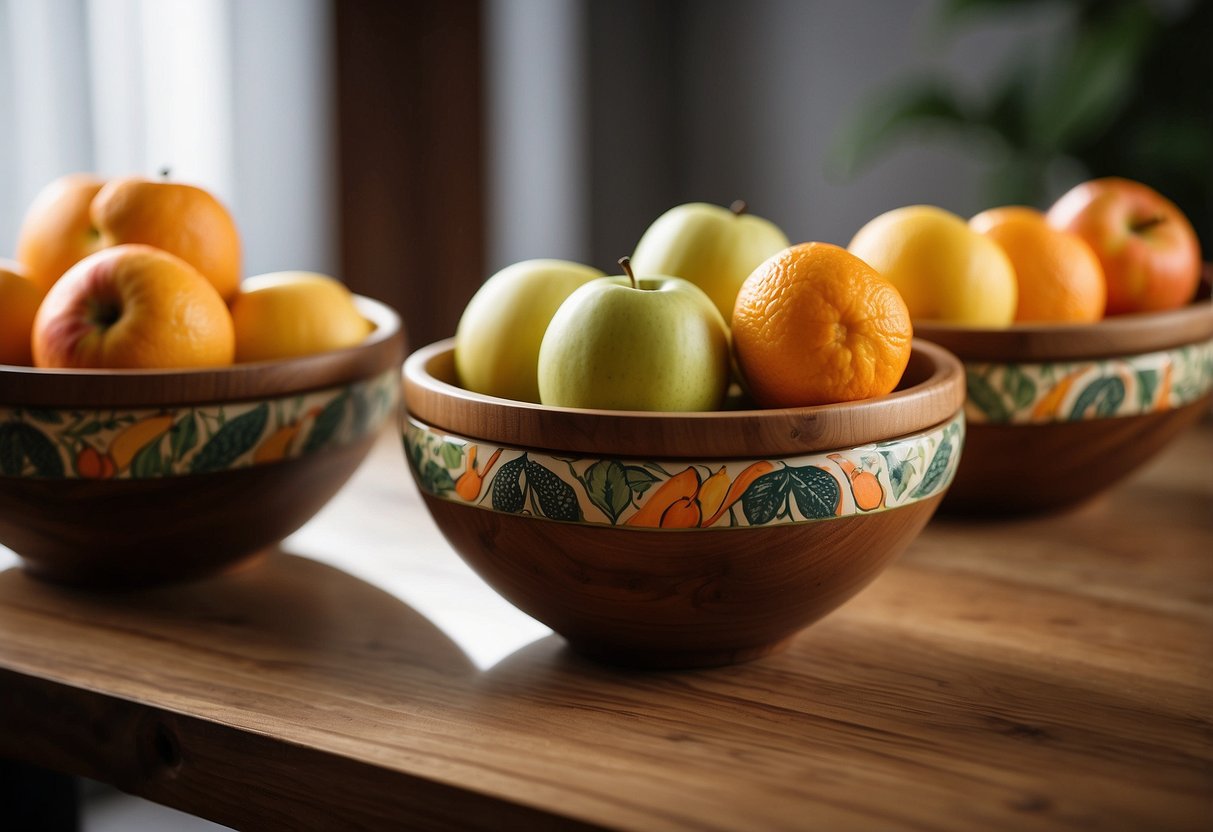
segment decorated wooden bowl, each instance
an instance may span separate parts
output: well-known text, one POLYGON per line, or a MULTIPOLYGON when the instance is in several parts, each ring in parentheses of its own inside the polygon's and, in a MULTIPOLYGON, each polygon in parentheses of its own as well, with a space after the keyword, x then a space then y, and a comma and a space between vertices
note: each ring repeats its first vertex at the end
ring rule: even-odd
POLYGON ((752 659, 776 651, 807 625, 837 607, 875 578, 924 527, 952 480, 964 439, 962 367, 954 357, 934 345, 916 341, 901 388, 886 397, 845 404, 791 409, 677 413, 605 411, 546 407, 474 394, 456 385, 451 340, 420 349, 406 361, 404 444, 412 475, 433 518, 455 550, 502 596, 564 637, 578 652, 613 663, 655 667, 711 666, 752 659))
POLYGON ((388 306, 358 297, 359 309, 376 327, 366 341, 355 347, 300 358, 185 371, 46 370, 0 365, 0 542, 17 553, 28 572, 50 580, 77 584, 127 586, 190 579, 227 569, 291 533, 318 511, 350 476, 367 453, 378 430, 398 413, 400 365, 405 354, 400 319, 388 306))
POLYGON ((1117 483, 1151 458, 1178 433, 1209 412, 1213 396, 1213 305, 1205 298, 1185 308, 1168 312, 1119 316, 1090 325, 1042 326, 1017 325, 1005 330, 980 330, 916 322, 916 333, 951 350, 962 359, 966 371, 968 436, 964 458, 945 503, 946 510, 977 514, 1006 514, 1058 510, 1080 503, 1117 483))

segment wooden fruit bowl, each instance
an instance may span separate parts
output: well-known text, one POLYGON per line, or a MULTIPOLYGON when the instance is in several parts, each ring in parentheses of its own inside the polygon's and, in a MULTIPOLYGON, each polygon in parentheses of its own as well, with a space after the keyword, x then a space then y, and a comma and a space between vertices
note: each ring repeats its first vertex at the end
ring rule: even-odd
POLYGON ((300 358, 187 371, 44 370, 0 364, 0 542, 16 552, 30 573, 52 581, 89 585, 131 586, 189 579, 228 569, 292 532, 318 511, 352 474, 370 448, 378 429, 396 414, 404 339, 399 316, 384 304, 357 297, 358 308, 376 327, 366 341, 356 347, 300 358))
POLYGON ((963 442, 963 372, 957 359, 934 345, 917 341, 901 389, 886 397, 848 404, 777 410, 732 410, 710 413, 646 413, 545 407, 470 393, 456 385, 451 340, 420 349, 405 362, 405 448, 412 474, 435 521, 455 550, 501 595, 566 638, 575 650, 611 663, 656 667, 711 666, 752 659, 776 651, 801 629, 843 603, 879 574, 923 528, 950 483, 963 442))
POLYGON ((966 368, 968 434, 964 458, 944 505, 946 510, 975 514, 1008 514, 1058 510, 1080 503, 1121 480, 1150 458, 1183 429, 1209 412, 1213 397, 1213 305, 1205 298, 1176 311, 1120 316, 1089 325, 1044 326, 1017 325, 1005 330, 982 330, 916 322, 915 333, 945 347, 961 358, 966 368))

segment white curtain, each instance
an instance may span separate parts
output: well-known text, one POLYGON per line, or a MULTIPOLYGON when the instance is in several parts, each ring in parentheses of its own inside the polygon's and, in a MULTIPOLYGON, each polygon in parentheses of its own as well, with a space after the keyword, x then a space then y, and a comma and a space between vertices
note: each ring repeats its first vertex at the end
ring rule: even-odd
POLYGON ((207 187, 233 210, 243 238, 246 274, 297 268, 336 274, 338 260, 332 86, 331 14, 328 0, 0 0, 0 257, 12 256, 22 213, 39 189, 55 177, 73 171, 95 171, 104 175, 153 174, 168 166, 174 179, 207 187))

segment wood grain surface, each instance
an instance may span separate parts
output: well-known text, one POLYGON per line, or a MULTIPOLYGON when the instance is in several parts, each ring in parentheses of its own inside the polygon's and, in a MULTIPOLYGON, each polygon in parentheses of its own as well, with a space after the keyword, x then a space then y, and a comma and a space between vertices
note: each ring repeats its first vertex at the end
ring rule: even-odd
POLYGON ((397 438, 387 437, 341 495, 278 553, 241 572, 181 587, 92 595, 41 583, 14 569, 0 573, 0 754, 89 776, 230 825, 255 829, 592 827, 640 830, 1208 830, 1213 820, 1213 429, 1206 420, 1116 489, 1064 516, 995 522, 936 518, 898 561, 848 604, 802 632, 783 653, 748 664, 707 671, 650 673, 623 672, 587 662, 487 591, 441 540, 405 473, 397 438))
POLYGON ((481 395, 456 386, 453 338, 418 349, 405 361, 403 386, 406 407, 418 420, 453 434, 523 447, 624 456, 719 458, 808 453, 837 450, 903 436, 935 426, 951 418, 964 402, 964 370, 957 358, 933 344, 917 339, 899 388, 888 396, 821 406, 771 409, 726 409, 721 411, 678 413, 559 408, 481 395))

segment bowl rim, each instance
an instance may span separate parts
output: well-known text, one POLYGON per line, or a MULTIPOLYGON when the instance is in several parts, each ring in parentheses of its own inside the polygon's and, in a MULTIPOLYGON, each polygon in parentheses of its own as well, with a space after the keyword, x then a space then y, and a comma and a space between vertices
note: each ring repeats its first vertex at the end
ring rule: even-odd
POLYGON ((106 370, 100 369, 49 369, 0 364, 0 406, 49 408, 90 407, 147 407, 241 401, 332 387, 398 367, 404 354, 404 327, 399 314, 385 303, 360 295, 353 296, 358 311, 375 326, 363 342, 350 347, 295 358, 234 364, 215 368, 106 370))
POLYGON ((473 393, 447 380, 454 378, 453 337, 417 349, 404 363, 404 407, 411 416, 435 428, 469 438, 498 441, 512 446, 624 457, 647 456, 666 458, 701 457, 707 459, 741 458, 771 454, 796 454, 856 447, 917 432, 945 422, 964 406, 965 384, 964 368, 955 356, 936 345, 915 337, 907 372, 919 376, 915 383, 882 397, 852 402, 808 407, 663 413, 550 407, 473 393))
POLYGON ((935 321, 914 321, 915 334, 945 347, 963 359, 1006 363, 1040 361, 1098 359, 1127 356, 1170 349, 1213 339, 1213 302, 1203 298, 1176 310, 1118 315, 1093 324, 1015 324, 1005 329, 983 329, 935 321))

